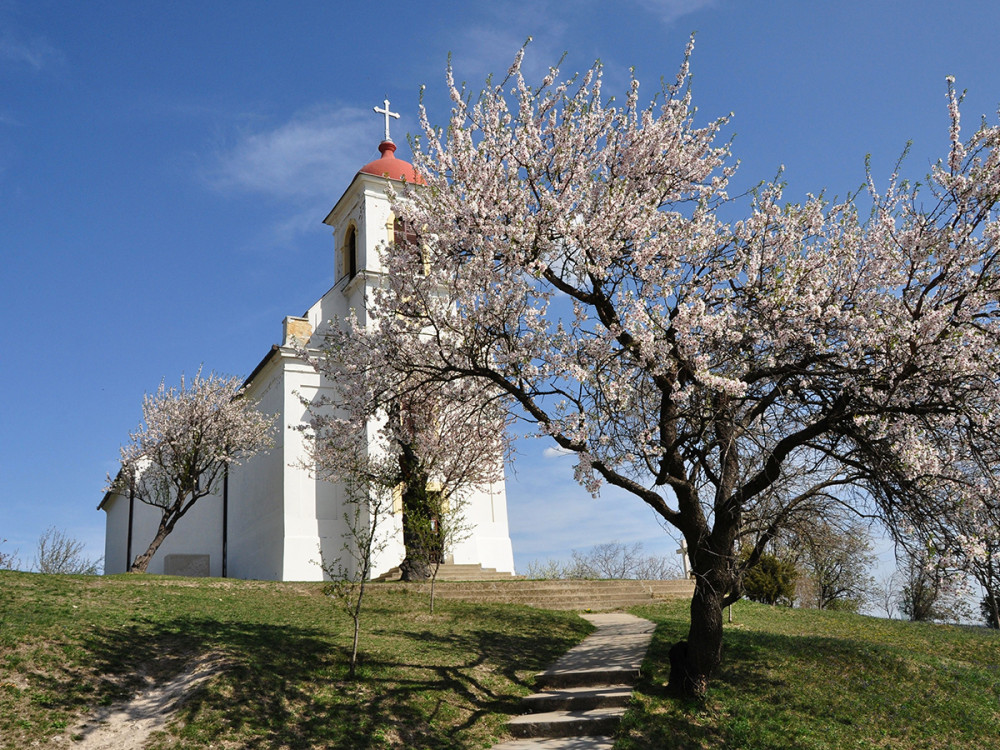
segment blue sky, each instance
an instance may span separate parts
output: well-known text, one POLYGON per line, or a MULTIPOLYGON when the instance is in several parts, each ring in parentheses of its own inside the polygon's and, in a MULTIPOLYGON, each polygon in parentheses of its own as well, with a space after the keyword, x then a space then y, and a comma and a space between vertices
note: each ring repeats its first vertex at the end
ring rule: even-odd
MULTIPOLYGON (((969 91, 962 113, 969 128, 1000 103, 1000 2, 740 0, 582 0, 470 3, 71 2, 0 0, 0 394, 0 537, 28 563, 39 535, 53 524, 86 543, 90 556, 103 553, 104 515, 96 510, 106 473, 115 471, 119 446, 139 423, 141 395, 200 367, 245 376, 279 338, 282 317, 301 314, 333 282, 332 239, 321 221, 359 167, 376 156, 383 122, 371 109, 387 96, 403 118, 392 125, 395 141, 414 129, 420 85, 433 120, 444 124, 448 113, 443 71, 450 52, 458 79, 479 88, 490 71, 504 72, 519 46, 532 35, 525 68, 538 78, 565 53, 568 74, 603 60, 607 92, 624 92, 630 65, 650 95, 661 77, 673 78, 690 32, 698 32, 693 62, 695 103, 705 121, 733 111, 734 154, 742 161, 736 184, 750 186, 783 166, 791 200, 822 189, 840 196, 862 185, 866 153, 883 185, 906 142, 914 144, 904 172, 919 178, 947 147, 946 75, 969 91)), ((570 459, 545 455, 542 441, 524 441, 507 493, 517 566, 610 540, 642 541, 648 553, 671 554, 676 547, 639 501, 609 492, 596 501, 573 484, 570 459)))

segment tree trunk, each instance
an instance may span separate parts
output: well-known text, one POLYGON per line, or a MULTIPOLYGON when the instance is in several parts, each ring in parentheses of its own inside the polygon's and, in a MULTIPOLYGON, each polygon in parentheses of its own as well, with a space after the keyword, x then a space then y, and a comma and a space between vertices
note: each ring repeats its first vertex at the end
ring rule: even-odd
POLYGON ((152 558, 165 539, 171 532, 176 522, 176 518, 169 520, 169 516, 164 514, 161 519, 157 532, 146 551, 138 555, 133 562, 129 570, 130 573, 145 573, 152 558))
POLYGON ((430 559, 428 547, 430 516, 430 511, 427 495, 427 477, 411 447, 404 443, 399 457, 400 475, 404 485, 402 497, 403 516, 402 520, 405 555, 400 565, 402 581, 426 581, 430 576, 430 559))
POLYGON ((668 687, 674 693, 696 700, 704 700, 709 682, 722 660, 724 607, 734 599, 730 596, 736 589, 733 542, 726 537, 721 543, 723 550, 715 549, 708 541, 703 541, 700 549, 689 541, 689 547, 697 548, 690 554, 695 581, 695 587, 690 606, 690 626, 687 640, 676 644, 670 651, 671 666, 668 687))
POLYGON ((723 593, 704 576, 697 576, 695 589, 690 606, 691 621, 687 640, 675 644, 670 651, 670 671, 668 687, 672 692, 698 700, 704 699, 710 679, 721 662, 723 629, 723 593))
POLYGON ((400 580, 405 581, 417 582, 426 581, 430 576, 430 567, 425 558, 418 553, 412 546, 407 547, 406 557, 400 564, 401 577, 400 580))

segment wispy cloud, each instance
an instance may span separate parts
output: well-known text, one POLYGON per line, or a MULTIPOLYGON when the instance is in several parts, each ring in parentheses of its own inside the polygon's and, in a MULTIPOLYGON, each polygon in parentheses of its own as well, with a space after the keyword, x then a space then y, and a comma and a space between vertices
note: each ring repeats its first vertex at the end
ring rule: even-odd
POLYGON ((542 456, 547 459, 560 457, 573 454, 574 452, 557 446, 548 446, 542 452, 542 456))
POLYGON ((516 54, 530 36, 532 40, 528 48, 522 67, 525 77, 532 81, 543 78, 550 66, 557 63, 565 50, 564 44, 569 24, 560 20, 553 4, 540 0, 529 5, 523 4, 499 3, 481 7, 493 17, 465 27, 457 37, 457 46, 452 46, 455 74, 458 81, 467 81, 474 91, 480 88, 486 75, 493 73, 495 83, 506 73, 516 54))
POLYGON ((657 17, 664 25, 669 25, 681 17, 699 11, 717 4, 718 0, 636 0, 639 5, 657 17))
POLYGON ((296 199, 320 195, 329 196, 338 186, 342 188, 362 164, 366 154, 376 159, 377 138, 372 136, 374 119, 368 110, 355 107, 338 108, 322 107, 299 113, 288 121, 270 129, 243 133, 231 145, 217 153, 211 166, 203 174, 210 187, 223 192, 233 191, 263 193, 279 199, 296 199))
POLYGON ((54 63, 60 62, 64 59, 62 54, 45 39, 39 36, 20 35, 9 29, 6 29, 0 33, 0 61, 17 66, 27 66, 37 72, 54 63))

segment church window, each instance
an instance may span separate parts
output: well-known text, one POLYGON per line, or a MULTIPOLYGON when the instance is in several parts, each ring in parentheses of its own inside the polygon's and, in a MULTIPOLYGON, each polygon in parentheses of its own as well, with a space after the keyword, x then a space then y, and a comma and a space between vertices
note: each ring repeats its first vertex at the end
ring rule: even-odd
POLYGON ((352 225, 348 230, 347 237, 345 243, 345 256, 347 276, 352 279, 356 276, 358 271, 357 256, 357 234, 355 229, 352 225))

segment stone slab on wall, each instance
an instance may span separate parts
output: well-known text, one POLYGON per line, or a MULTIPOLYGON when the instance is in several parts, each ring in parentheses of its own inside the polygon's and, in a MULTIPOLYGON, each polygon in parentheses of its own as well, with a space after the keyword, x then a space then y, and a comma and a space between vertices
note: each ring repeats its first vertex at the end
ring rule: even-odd
POLYGON ((210 573, 210 555, 204 554, 171 554, 164 557, 164 574, 169 575, 191 577, 208 577, 210 573))

